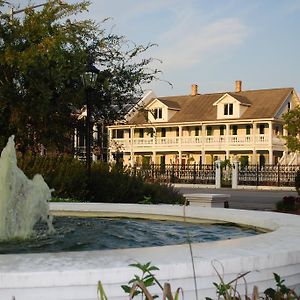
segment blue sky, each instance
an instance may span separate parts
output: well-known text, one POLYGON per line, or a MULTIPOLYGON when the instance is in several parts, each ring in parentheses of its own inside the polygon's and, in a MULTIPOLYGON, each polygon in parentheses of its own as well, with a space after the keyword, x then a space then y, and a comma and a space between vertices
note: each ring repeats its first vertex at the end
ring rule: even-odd
MULTIPOLYGON (((144 88, 153 90, 159 96, 188 94, 192 83, 198 84, 200 93, 205 93, 227 91, 234 91, 234 80, 243 80, 243 90, 283 87, 293 87, 300 92, 300 0, 171 0, 91 0, 92 4, 89 12, 85 16, 100 22, 107 17, 113 18, 106 25, 109 29, 113 26, 113 32, 124 36, 137 44, 146 44, 150 42, 159 44, 148 52, 149 56, 161 59, 163 63, 156 62, 153 66, 162 70, 161 79, 169 81, 173 84, 173 88, 164 82, 155 82, 144 88)), ((29 2, 25 0, 12 0, 11 3, 18 3, 23 6, 29 2)), ((46 0, 34 0, 35 4, 42 3, 46 0)), ((76 0, 65 0, 72 4, 76 0)))

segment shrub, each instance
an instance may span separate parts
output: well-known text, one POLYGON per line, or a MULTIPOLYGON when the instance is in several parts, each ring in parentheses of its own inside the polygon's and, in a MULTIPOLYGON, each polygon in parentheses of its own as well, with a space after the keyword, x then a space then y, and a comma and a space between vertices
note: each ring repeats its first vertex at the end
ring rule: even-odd
POLYGON ((295 187, 298 194, 299 196, 300 194, 300 170, 298 170, 295 177, 295 187))
POLYGON ((296 211, 299 207, 300 209, 300 202, 298 197, 290 196, 284 196, 282 200, 277 203, 276 204, 276 208, 278 211, 287 212, 291 212, 296 211))
POLYGON ((172 186, 164 184, 156 183, 151 184, 144 181, 141 176, 133 176, 125 169, 121 165, 109 166, 107 163, 99 162, 92 164, 90 183, 88 184, 86 168, 84 163, 70 156, 38 156, 27 155, 18 158, 18 165, 30 179, 37 173, 41 174, 50 188, 54 188, 53 197, 58 198, 65 198, 76 199, 80 201, 124 203, 141 203, 147 198, 149 203, 183 203, 183 198, 172 186))

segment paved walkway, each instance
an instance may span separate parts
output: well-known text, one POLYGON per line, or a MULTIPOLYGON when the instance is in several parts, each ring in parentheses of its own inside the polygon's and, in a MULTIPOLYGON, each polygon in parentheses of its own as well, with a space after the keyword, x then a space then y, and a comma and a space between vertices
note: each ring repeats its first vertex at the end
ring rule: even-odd
POLYGON ((291 195, 293 196, 297 196, 297 192, 291 191, 270 191, 262 190, 264 191, 252 190, 235 190, 223 188, 219 189, 204 188, 182 187, 177 188, 181 193, 204 193, 227 194, 231 194, 230 204, 229 202, 230 208, 242 209, 257 210, 275 210, 277 202, 281 200, 285 196, 291 195))

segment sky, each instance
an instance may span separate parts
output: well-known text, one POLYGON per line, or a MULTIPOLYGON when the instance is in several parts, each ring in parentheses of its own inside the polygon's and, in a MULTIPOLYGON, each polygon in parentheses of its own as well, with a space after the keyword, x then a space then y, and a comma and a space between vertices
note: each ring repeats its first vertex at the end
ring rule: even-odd
MULTIPOLYGON (((91 0, 92 4, 89 11, 81 17, 92 19, 100 23, 104 18, 111 17, 105 28, 117 34, 123 35, 133 43, 146 45, 150 43, 158 44, 147 52, 149 57, 157 58, 151 67, 161 69, 160 79, 143 88, 147 90, 153 90, 157 96, 184 95, 191 93, 191 84, 198 84, 198 93, 206 93, 234 91, 235 85, 235 80, 242 80, 242 90, 251 90, 269 88, 294 87, 299 95, 300 85, 300 0, 167 0, 91 0), (172 83, 172 88, 167 82, 172 83)), ((10 0, 14 4, 18 4, 22 7, 28 4, 28 0, 10 0)), ((30 1, 35 4, 45 3, 45 0, 30 1)), ((73 4, 76 0, 64 0, 73 4)))

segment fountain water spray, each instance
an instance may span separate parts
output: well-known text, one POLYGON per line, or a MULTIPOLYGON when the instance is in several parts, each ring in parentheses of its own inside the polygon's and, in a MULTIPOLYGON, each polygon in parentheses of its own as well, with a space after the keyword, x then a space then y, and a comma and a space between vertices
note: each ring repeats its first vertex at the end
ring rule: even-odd
POLYGON ((34 176, 32 180, 28 179, 24 173, 18 167, 15 149, 14 136, 11 136, 1 154, 0 163, 0 240, 4 240, 14 238, 27 238, 33 235, 34 231, 34 225, 40 220, 47 222, 49 231, 54 230, 52 224, 52 219, 49 215, 49 207, 47 202, 51 197, 51 191, 40 174, 34 176))

